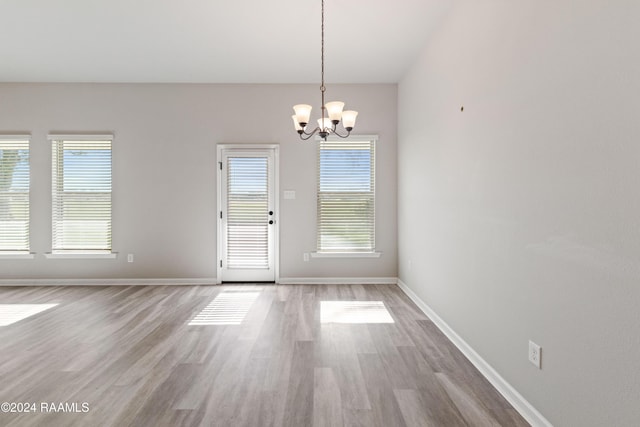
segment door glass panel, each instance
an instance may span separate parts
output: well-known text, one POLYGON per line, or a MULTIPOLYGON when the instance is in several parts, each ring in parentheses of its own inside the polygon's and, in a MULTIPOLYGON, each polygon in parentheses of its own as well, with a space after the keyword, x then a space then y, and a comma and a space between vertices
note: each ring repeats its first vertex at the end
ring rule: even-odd
POLYGON ((268 201, 268 157, 228 157, 227 166, 227 269, 269 269, 269 256, 268 201))

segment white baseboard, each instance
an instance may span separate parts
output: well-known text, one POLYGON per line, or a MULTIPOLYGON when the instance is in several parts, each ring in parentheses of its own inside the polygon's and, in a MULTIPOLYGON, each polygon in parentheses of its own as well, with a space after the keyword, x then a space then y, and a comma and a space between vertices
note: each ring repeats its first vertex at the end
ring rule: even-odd
POLYGON ((402 280, 398 279, 398 285, 405 293, 431 320, 480 372, 497 390, 533 427, 553 427, 551 423, 538 411, 521 395, 496 371, 465 341, 416 294, 405 284, 402 280))
POLYGON ((173 278, 143 279, 136 278, 132 279, 0 279, 0 286, 106 286, 153 285, 212 285, 216 284, 216 278, 173 278))
POLYGON ((283 278, 281 277, 278 281, 279 284, 311 284, 315 285, 318 284, 322 285, 323 284, 397 284, 397 278, 393 277, 287 277, 283 278))
MULTIPOLYGON (((0 279, 0 286, 105 286, 120 285, 124 286, 133 285, 213 285, 220 284, 216 278, 164 278, 150 279, 146 278, 142 279, 138 278, 124 279, 77 279, 0 279)), ((337 277, 293 277, 289 278, 280 278, 278 284, 393 284, 397 284, 397 278, 393 277, 351 277, 347 278, 337 277)))

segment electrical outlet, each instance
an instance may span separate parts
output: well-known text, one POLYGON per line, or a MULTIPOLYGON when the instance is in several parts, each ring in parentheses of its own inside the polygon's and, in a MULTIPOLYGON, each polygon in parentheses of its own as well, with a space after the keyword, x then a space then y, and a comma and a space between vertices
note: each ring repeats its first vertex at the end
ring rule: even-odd
POLYGON ((134 255, 132 254, 128 254, 127 257, 127 262, 129 263, 133 263, 134 261, 134 255))
POLYGON ((541 347, 532 341, 529 341, 529 345, 528 358, 531 363, 539 369, 541 369, 541 347))
POLYGON ((304 262, 308 262, 309 260, 309 253, 303 253, 303 260, 304 262))

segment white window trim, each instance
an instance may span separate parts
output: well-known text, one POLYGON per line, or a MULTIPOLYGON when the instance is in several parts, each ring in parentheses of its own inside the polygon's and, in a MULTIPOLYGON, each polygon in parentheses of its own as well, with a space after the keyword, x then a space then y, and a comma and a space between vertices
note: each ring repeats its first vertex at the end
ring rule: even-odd
POLYGON ((65 140, 88 141, 101 141, 110 140, 113 142, 114 138, 114 134, 48 134, 46 138, 50 141, 65 140))
MULTIPOLYGON (((117 252, 110 251, 112 252, 105 251, 103 252, 87 250, 89 251, 71 251, 67 253, 63 252, 49 252, 44 254, 47 259, 113 259, 117 258, 117 252)), ((113 133, 107 133, 103 134, 48 134, 47 138, 50 142, 63 140, 82 141, 103 141, 107 140, 111 141, 112 149, 115 136, 113 133)), ((112 214, 112 221, 113 219, 113 212, 112 214)))
POLYGON ((5 254, 0 254, 0 260, 19 260, 34 259, 35 257, 35 253, 17 253, 13 254, 7 253, 3 253, 5 254))
MULTIPOLYGON (((382 253, 378 252, 374 249, 370 251, 352 252, 323 251, 319 250, 316 245, 316 250, 309 253, 311 258, 379 258, 382 253)), ((359 134, 357 135, 350 135, 347 140, 362 141, 373 141, 374 145, 375 154, 374 158, 376 163, 377 163, 377 147, 379 136, 372 134, 359 134)), ((377 164, 374 163, 374 173, 373 177, 374 193, 374 217, 377 209, 375 202, 377 198, 377 164)), ((336 136, 330 136, 326 139, 337 141, 344 140, 336 136)), ((324 139, 317 135, 315 137, 316 143, 319 143, 324 139)), ((374 220, 374 234, 375 236, 376 221, 374 220)), ((316 231, 318 226, 316 222, 316 231)), ((318 168, 319 166, 319 159, 318 161, 318 168)))
POLYGON ((47 259, 113 259, 117 258, 118 252, 102 253, 80 252, 76 252, 74 253, 46 253, 44 254, 47 259))
POLYGON ((319 252, 310 252, 311 258, 378 258, 383 254, 380 252, 375 252, 377 251, 369 252, 319 252))
POLYGON ((24 134, 0 134, 0 140, 8 141, 21 140, 27 140, 31 141, 32 137, 30 133, 26 133, 24 134))
MULTIPOLYGON (((4 141, 23 140, 29 142, 29 163, 31 162, 31 143, 32 135, 29 133, 22 133, 20 134, 0 134, 0 141, 4 141)), ((35 259, 35 253, 26 251, 21 253, 20 254, 17 250, 16 253, 0 253, 0 260, 10 260, 35 259)), ((31 221, 31 205, 29 202, 29 221, 31 221)), ((30 246, 31 234, 31 230, 29 228, 29 248, 30 246)), ((29 185, 29 197, 31 197, 31 182, 29 185)), ((31 164, 29 164, 29 173, 31 174, 31 164)))

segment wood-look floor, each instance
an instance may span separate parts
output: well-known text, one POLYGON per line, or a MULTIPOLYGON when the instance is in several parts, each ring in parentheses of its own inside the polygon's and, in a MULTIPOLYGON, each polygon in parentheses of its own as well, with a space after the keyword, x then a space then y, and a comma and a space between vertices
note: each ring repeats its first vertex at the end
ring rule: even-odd
POLYGON ((39 412, 22 414, 0 413, 0 426, 382 426, 523 426, 528 425, 419 309, 394 285, 268 285, 255 288, 235 286, 0 287, 0 304, 59 304, 50 309, 0 329, 0 402, 37 403, 39 412), (320 323, 320 301, 383 301, 395 323, 320 323), (188 325, 219 293, 259 292, 240 325, 188 325), (41 413, 40 403, 78 403, 79 413, 41 413), (84 401, 90 406, 88 412, 81 412, 84 401))

